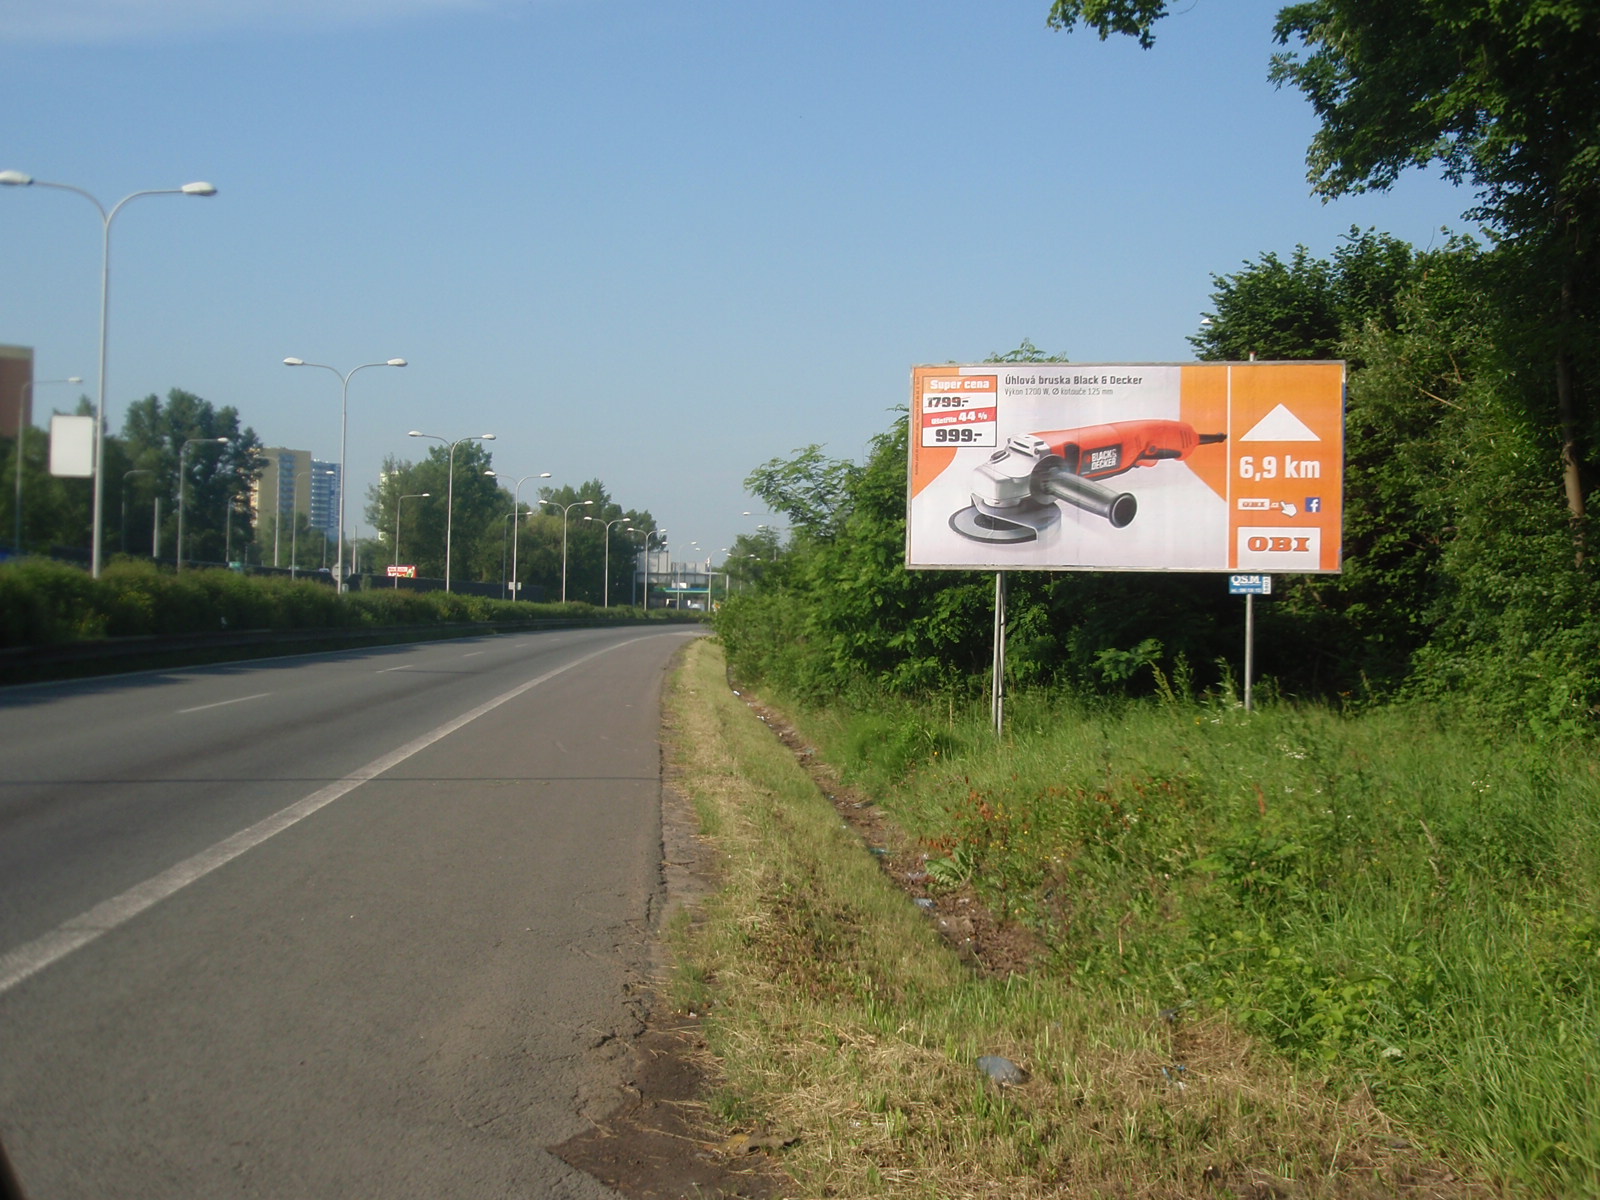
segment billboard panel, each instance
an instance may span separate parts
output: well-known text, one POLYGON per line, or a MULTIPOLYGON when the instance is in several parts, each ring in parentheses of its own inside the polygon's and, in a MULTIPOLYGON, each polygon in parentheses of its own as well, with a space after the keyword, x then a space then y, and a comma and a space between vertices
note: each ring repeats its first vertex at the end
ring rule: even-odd
POLYGON ((91 477, 94 473, 94 446, 95 418, 88 416, 55 414, 50 419, 49 468, 51 476, 64 477, 91 477))
POLYGON ((975 364, 914 367, 912 375, 906 565, 914 569, 1338 572, 1341 562, 1344 364, 1335 361, 1171 364, 975 364))

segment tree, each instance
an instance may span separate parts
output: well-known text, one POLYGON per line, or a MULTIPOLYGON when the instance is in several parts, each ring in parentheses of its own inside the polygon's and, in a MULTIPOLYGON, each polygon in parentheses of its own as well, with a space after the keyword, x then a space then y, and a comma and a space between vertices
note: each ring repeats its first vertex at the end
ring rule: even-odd
POLYGON ((1254 356, 1269 360, 1350 358, 1350 336, 1371 320, 1389 328, 1395 324, 1398 299, 1416 278, 1415 253, 1410 245, 1387 234, 1351 229, 1331 260, 1313 258, 1305 246, 1297 246, 1287 262, 1271 251, 1231 275, 1213 275, 1213 305, 1199 333, 1189 338, 1201 359, 1212 361, 1242 361, 1254 356))
POLYGON ((567 600, 603 605, 608 577, 612 604, 631 597, 631 573, 640 538, 624 539, 620 531, 630 526, 641 535, 655 529, 654 518, 646 511, 622 509, 611 497, 602 481, 594 478, 578 486, 544 487, 522 534, 523 559, 520 564, 526 571, 530 582, 537 581, 551 598, 561 595, 563 535, 566 540, 567 600))
MULTIPOLYGON (((136 477, 138 495, 151 498, 159 491, 163 498, 162 546, 176 548, 180 460, 185 474, 182 490, 184 502, 185 558, 218 563, 227 551, 240 559, 254 534, 247 517, 250 488, 265 464, 261 441, 252 428, 241 427, 237 410, 228 405, 218 410, 199 396, 174 387, 164 403, 154 393, 130 405, 120 438, 107 447, 107 527, 121 518, 115 489, 129 470, 149 470, 152 475, 136 477), (184 454, 183 445, 192 439, 196 443, 184 454)), ((144 552, 150 541, 148 524, 130 519, 129 545, 132 552, 144 552)))
MULTIPOLYGON (((1581 548, 1585 460, 1593 457, 1600 439, 1596 410, 1594 327, 1600 290, 1594 265, 1600 204, 1600 76, 1592 68, 1600 53, 1600 11, 1593 0, 1540 0, 1533 4, 1494 0, 1307 0, 1281 8, 1272 33, 1286 50, 1273 58, 1269 78, 1303 91, 1322 122, 1308 150, 1309 179, 1324 198, 1391 186, 1405 169, 1439 163, 1448 178, 1475 187, 1481 204, 1471 213, 1500 235, 1516 267, 1508 301, 1539 311, 1534 356, 1545 358, 1552 386, 1544 410, 1558 431, 1560 475, 1567 509, 1581 548)), ((1128 33, 1150 47, 1154 23, 1168 12, 1168 0, 1054 0, 1048 22, 1068 31, 1081 21, 1101 34, 1128 33)))
POLYGON ((759 466, 744 481, 745 488, 765 502, 771 511, 787 516, 793 533, 810 538, 829 538, 838 532, 845 512, 844 503, 849 490, 861 468, 849 461, 826 458, 819 443, 794 450, 791 459, 775 458, 759 466))
POLYGON ((1004 353, 994 352, 984 361, 996 363, 1028 363, 1051 362, 1069 362, 1069 358, 1065 354, 1047 355, 1030 341, 1025 336, 1016 348, 1004 353))
POLYGON ((499 530, 510 510, 510 497, 490 475, 492 456, 482 441, 468 440, 456 444, 452 466, 450 448, 443 443, 430 446, 426 458, 417 463, 388 456, 378 483, 369 488, 365 516, 392 554, 397 504, 402 496, 428 494, 428 499, 408 499, 401 508, 401 539, 406 559, 417 566, 422 577, 445 579, 446 545, 450 545, 450 579, 489 581, 501 579, 499 530))

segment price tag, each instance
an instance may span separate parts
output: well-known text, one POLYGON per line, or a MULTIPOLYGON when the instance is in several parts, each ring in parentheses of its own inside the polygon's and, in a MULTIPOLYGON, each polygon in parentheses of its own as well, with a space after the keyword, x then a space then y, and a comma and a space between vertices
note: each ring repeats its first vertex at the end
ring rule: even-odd
POLYGON ((920 400, 921 447, 997 447, 997 408, 998 378, 994 376, 953 376, 927 378, 920 400))

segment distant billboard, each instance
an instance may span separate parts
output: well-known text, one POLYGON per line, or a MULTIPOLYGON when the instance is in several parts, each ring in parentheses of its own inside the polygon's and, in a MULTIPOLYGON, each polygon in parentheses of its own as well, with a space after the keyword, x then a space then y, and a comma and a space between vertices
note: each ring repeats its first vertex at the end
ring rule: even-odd
POLYGON ((54 414, 50 424, 49 467, 51 476, 64 477, 91 477, 94 473, 95 435, 95 418, 88 416, 54 414))
POLYGON ((1240 571, 1290 573, 1337 573, 1341 563, 1344 364, 1338 361, 1180 364, 983 364, 920 366, 912 370, 906 564, 913 569, 1240 571))

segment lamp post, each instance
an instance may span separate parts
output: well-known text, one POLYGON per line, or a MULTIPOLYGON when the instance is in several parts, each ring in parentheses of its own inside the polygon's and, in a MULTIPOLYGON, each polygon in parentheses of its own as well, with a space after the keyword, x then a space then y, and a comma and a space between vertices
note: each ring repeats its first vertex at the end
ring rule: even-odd
MULTIPOLYGON (((779 543, 779 537, 782 527, 765 524, 758 524, 756 528, 760 531, 764 531, 772 535, 772 558, 775 562, 779 543)), ((743 511, 742 516, 749 517, 756 515, 750 511, 743 511)))
POLYGON ((98 394, 95 416, 95 448, 93 468, 91 575, 97 579, 101 573, 103 526, 102 518, 103 476, 102 467, 106 401, 110 260, 110 237, 113 220, 125 204, 141 196, 166 195, 214 196, 218 190, 208 182, 191 182, 176 188, 147 190, 129 193, 108 210, 97 197, 74 185, 38 180, 19 170, 0 171, 0 186, 37 186, 73 192, 89 200, 101 215, 103 235, 102 254, 98 394))
POLYGON ((562 569, 561 603, 565 603, 567 599, 568 527, 568 520, 571 508, 581 506, 594 505, 593 499, 576 501, 564 506, 555 501, 547 499, 541 499, 538 503, 551 505, 563 510, 562 569))
POLYGON ((14 513, 15 525, 13 552, 20 556, 22 552, 23 472, 23 451, 26 422, 24 418, 28 410, 29 391, 41 384, 75 384, 83 382, 81 377, 75 376, 57 380, 26 380, 19 391, 15 473, 16 496, 14 513))
POLYGON ((453 513, 453 456, 456 447, 463 442, 474 440, 484 441, 495 440, 495 434, 471 435, 451 441, 441 436, 414 430, 408 432, 408 436, 437 440, 448 446, 447 503, 447 531, 445 565, 445 582, 447 594, 451 591, 451 552, 453 513))
MULTIPOLYGON (((620 517, 604 523, 605 553, 603 607, 609 607, 609 535, 610 529, 614 524, 630 522, 632 518, 620 517)), ((598 518, 586 516, 583 520, 594 523, 601 523, 598 518)))
POLYGON ((230 439, 225 437, 188 438, 181 444, 178 462, 179 486, 179 502, 176 559, 176 571, 182 572, 184 556, 185 492, 186 477, 184 459, 190 445, 198 444, 225 443, 230 439))
MULTIPOLYGON (((401 507, 404 499, 411 498, 429 498, 431 493, 413 493, 399 496, 396 502, 394 564, 397 569, 399 565, 400 551, 401 507)), ((398 571, 396 571, 393 588, 398 589, 398 571)))
POLYGON ((121 552, 127 554, 127 481, 131 476, 143 474, 155 474, 152 469, 133 469, 124 473, 121 490, 121 517, 120 521, 121 537, 121 552))
POLYGON ((338 549, 336 565, 336 590, 341 593, 345 592, 344 565, 344 546, 348 390, 350 378, 359 371, 371 367, 404 367, 408 365, 404 358, 393 358, 380 362, 365 363, 341 373, 337 368, 324 364, 308 362, 294 356, 283 359, 284 364, 292 367, 307 366, 328 370, 341 379, 342 390, 341 415, 339 504, 338 509, 338 549))
MULTIPOLYGON (((520 587, 518 572, 518 537, 520 530, 520 520, 518 511, 520 488, 527 480, 535 478, 544 479, 552 478, 550 471, 522 477, 515 481, 512 514, 512 537, 511 600, 519 599, 520 587)), ((494 472, 490 471, 485 473, 494 476, 494 472)))
POLYGON ((658 546, 664 544, 667 530, 662 528, 650 531, 646 531, 643 549, 644 553, 643 588, 643 608, 647 613, 648 607, 651 569, 650 562, 650 538, 658 536, 663 540, 658 546))

